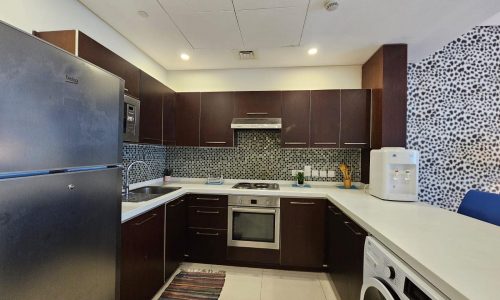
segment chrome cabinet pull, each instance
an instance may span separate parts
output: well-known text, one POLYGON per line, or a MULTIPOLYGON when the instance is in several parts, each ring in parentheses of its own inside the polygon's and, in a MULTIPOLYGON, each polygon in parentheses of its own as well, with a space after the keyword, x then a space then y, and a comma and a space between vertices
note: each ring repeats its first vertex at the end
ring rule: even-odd
POLYGON ((170 207, 176 207, 183 203, 184 201, 184 199, 181 199, 178 203, 170 205, 170 207))
POLYGON ((218 214, 221 212, 217 211, 206 211, 196 210, 196 213, 203 214, 218 214))
POLYGON ((221 199, 217 198, 209 198, 201 197, 197 197, 196 200, 200 200, 213 201, 218 201, 221 199))
POLYGON ((313 202, 290 202, 290 204, 295 205, 315 205, 315 203, 313 202))
POLYGON ((338 143, 334 142, 316 142, 313 144, 318 145, 335 145, 338 143))
POLYGON ((207 236, 219 236, 219 233, 208 233, 196 232, 196 235, 207 236))
POLYGON ((331 206, 327 208, 335 215, 341 215, 341 212, 335 211, 335 209, 331 206))
POLYGON ((218 141, 206 141, 205 144, 226 144, 226 142, 218 141))
POLYGON ((367 145, 367 143, 360 143, 348 142, 343 143, 346 145, 367 145))
POLYGON ((363 233, 357 231, 353 228, 351 224, 352 224, 352 223, 348 221, 344 221, 344 223, 355 235, 359 236, 363 236, 363 233))
POLYGON ((305 145, 308 143, 302 142, 286 142, 283 144, 288 145, 305 145))
POLYGON ((135 226, 139 226, 144 224, 153 219, 157 216, 157 214, 153 214, 153 215, 146 219, 140 222, 134 223, 135 226))
POLYGON ((267 115, 270 113, 264 112, 248 112, 245 114, 250 115, 267 115))

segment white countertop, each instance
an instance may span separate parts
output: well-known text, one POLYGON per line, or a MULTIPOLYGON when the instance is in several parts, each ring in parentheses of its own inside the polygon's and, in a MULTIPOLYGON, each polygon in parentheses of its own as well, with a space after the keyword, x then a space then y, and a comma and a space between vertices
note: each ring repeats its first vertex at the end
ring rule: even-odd
MULTIPOLYGON (((372 235, 395 253, 431 283, 451 299, 500 299, 498 287, 500 283, 500 227, 486 223, 438 208, 420 203, 405 203, 386 201, 373 197, 361 190, 344 190, 336 188, 334 184, 314 183, 312 188, 293 188, 289 183, 280 182, 280 190, 275 191, 253 190, 232 190, 233 180, 223 185, 205 185, 200 181, 192 183, 182 181, 168 184, 168 186, 182 187, 179 190, 146 202, 138 203, 122 203, 122 223, 153 208, 173 200, 187 193, 257 195, 273 195, 285 197, 327 198, 372 235)), ((160 180, 130 186, 136 188, 144 185, 161 184, 160 180)))

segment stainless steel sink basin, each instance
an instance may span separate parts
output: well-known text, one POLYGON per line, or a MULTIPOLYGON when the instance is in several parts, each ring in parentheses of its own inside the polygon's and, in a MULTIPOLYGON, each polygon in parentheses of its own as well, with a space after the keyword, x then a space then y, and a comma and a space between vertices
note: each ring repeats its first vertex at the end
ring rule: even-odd
POLYGON ((147 186, 139 188, 130 191, 130 193, 139 194, 148 194, 163 195, 177 190, 181 188, 177 187, 173 187, 155 186, 147 186))

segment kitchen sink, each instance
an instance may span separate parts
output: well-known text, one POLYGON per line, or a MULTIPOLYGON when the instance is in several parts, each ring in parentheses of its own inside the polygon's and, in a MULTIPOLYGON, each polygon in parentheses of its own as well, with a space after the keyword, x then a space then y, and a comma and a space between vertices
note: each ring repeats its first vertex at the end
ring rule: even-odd
POLYGON ((154 186, 147 186, 139 188, 130 191, 130 193, 139 194, 146 194, 163 195, 177 190, 181 188, 179 187, 174 187, 154 186))

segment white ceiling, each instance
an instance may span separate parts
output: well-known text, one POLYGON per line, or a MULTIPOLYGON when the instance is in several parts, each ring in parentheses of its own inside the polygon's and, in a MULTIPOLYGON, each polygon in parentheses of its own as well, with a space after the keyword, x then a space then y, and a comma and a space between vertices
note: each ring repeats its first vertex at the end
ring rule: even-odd
POLYGON ((417 61, 443 46, 456 37, 500 11, 500 1, 496 0, 340 0, 340 8, 330 13, 323 8, 323 0, 105 0, 78 0, 168 70, 248 68, 333 65, 362 65, 380 45, 390 43, 409 43, 410 61, 417 61), (255 50, 256 60, 241 61, 238 56, 238 50, 255 50), (308 57, 307 50, 312 47, 318 48, 318 55, 308 57), (188 53, 192 58, 188 61, 181 61, 179 53, 188 53), (141 17, 137 11, 146 11, 150 17, 141 17))

